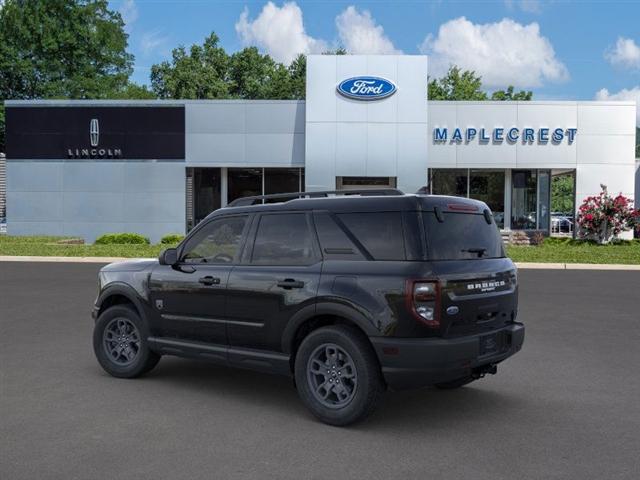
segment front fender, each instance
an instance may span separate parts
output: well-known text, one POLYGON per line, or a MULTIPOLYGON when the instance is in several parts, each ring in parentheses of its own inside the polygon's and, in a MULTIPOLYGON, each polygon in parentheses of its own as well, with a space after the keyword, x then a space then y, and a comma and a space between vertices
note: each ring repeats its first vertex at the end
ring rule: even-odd
POLYGON ((147 319, 147 313, 143 299, 139 296, 137 291, 131 286, 123 282, 114 282, 107 285, 100 293, 95 302, 94 311, 96 313, 95 317, 97 320, 97 313, 101 310, 104 303, 107 299, 115 295, 122 296, 128 299, 136 308, 145 322, 147 319))

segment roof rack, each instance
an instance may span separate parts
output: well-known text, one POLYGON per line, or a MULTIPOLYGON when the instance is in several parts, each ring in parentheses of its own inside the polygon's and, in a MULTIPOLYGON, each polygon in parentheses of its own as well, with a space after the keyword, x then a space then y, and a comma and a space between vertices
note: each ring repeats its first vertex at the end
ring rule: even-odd
POLYGON ((290 193, 261 195, 238 198, 227 205, 227 207, 232 207, 249 206, 254 205, 259 202, 263 204, 265 200, 282 200, 274 203, 281 203, 296 199, 326 197, 330 195, 342 195, 346 196, 350 195, 371 196, 395 196, 404 195, 404 192, 393 188, 383 188, 381 189, 340 190, 330 191, 294 192, 290 193))

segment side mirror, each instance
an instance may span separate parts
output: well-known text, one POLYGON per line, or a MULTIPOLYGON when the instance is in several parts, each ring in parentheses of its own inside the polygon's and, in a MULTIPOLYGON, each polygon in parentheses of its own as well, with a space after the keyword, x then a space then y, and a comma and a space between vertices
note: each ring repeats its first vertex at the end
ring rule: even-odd
POLYGON ((177 248, 167 248, 160 253, 159 257, 159 261, 160 265, 167 265, 174 266, 178 261, 177 248))

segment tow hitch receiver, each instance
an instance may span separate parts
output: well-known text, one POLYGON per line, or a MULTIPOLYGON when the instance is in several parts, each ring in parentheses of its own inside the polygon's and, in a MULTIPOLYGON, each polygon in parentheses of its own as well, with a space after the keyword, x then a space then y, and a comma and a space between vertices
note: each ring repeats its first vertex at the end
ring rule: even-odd
POLYGON ((497 373, 497 365, 493 364, 489 364, 485 365, 473 369, 471 375, 474 379, 478 379, 482 378, 486 375, 489 374, 493 375, 497 373))

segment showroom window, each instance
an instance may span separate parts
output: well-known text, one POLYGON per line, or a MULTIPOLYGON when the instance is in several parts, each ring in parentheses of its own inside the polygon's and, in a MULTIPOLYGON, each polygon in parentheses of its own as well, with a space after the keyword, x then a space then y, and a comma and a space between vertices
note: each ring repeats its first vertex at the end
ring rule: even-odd
POLYGON ((550 230, 550 170, 510 170, 472 169, 464 169, 430 169, 428 174, 429 182, 429 193, 436 195, 447 195, 458 196, 475 199, 485 202, 492 211, 497 226, 502 229, 507 228, 529 230, 550 230))
POLYGON ((298 192, 304 190, 304 169, 300 168, 228 168, 228 187, 227 204, 238 198, 261 195, 298 192))

